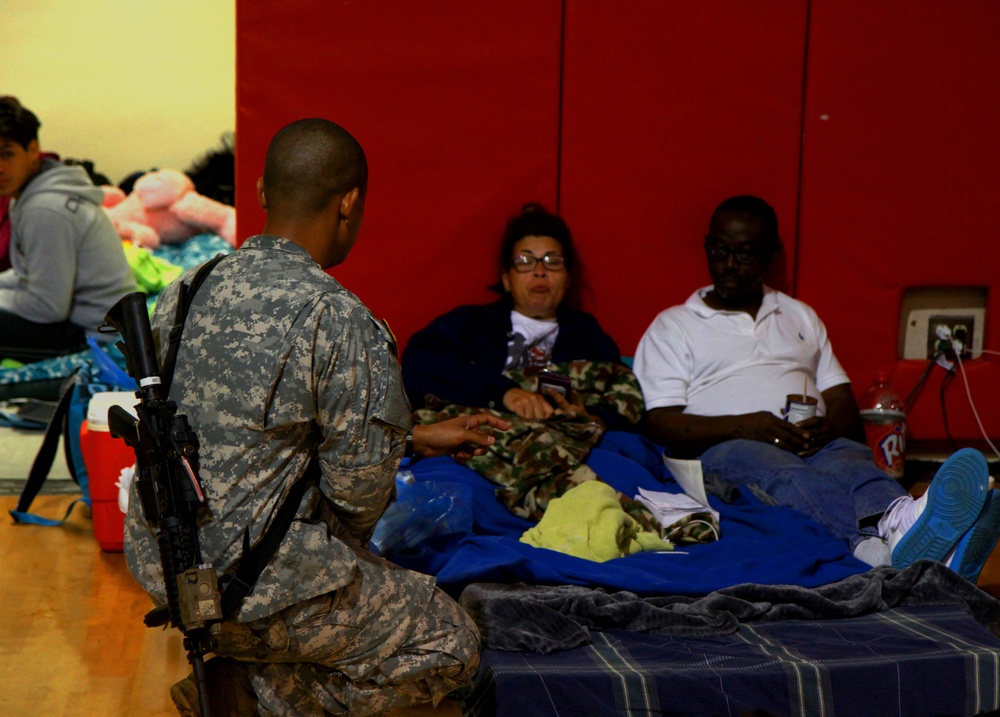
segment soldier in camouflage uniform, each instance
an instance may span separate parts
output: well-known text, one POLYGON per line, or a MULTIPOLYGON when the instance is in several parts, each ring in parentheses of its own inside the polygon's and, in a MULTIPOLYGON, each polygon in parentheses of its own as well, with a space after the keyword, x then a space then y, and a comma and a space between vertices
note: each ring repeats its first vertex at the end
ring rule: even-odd
MULTIPOLYGON (((278 550, 239 609, 223 623, 215 658, 206 664, 214 705, 229 690, 226 714, 298 715, 373 714, 419 702, 437 702, 473 677, 479 662, 479 636, 472 621, 429 577, 395 567, 365 550, 377 521, 394 496, 394 478, 412 422, 392 342, 366 307, 323 270, 342 262, 354 244, 363 214, 367 167, 362 149, 352 137, 334 123, 316 119, 296 122, 281 130, 271 143, 257 194, 268 215, 263 235, 252 237, 211 271, 195 297, 185 325, 170 396, 201 439, 200 473, 208 504, 199 528, 202 557, 215 566, 224 587, 240 557, 245 529, 256 542, 311 459, 319 458, 320 484, 309 487, 278 550)), ((158 604, 165 602, 158 549, 132 486, 125 549, 129 569, 158 604)), ((413 443, 417 454, 469 456, 493 440, 476 429, 507 424, 485 417, 414 428, 413 443)), ((178 295, 176 281, 161 296, 152 322, 162 356, 178 295)), ((181 714, 198 714, 191 678, 171 690, 181 714)))

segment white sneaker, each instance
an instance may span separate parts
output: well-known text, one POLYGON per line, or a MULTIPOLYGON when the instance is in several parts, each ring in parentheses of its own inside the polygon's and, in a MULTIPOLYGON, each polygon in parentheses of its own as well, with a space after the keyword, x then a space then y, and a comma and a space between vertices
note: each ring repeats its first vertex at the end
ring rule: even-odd
POLYGON ((879 523, 880 535, 888 541, 893 567, 904 568, 919 560, 944 561, 955 546, 980 515, 986 500, 989 475, 987 462, 978 450, 966 448, 958 451, 948 458, 938 471, 924 495, 915 500, 907 496, 902 496, 892 503, 879 523))
POLYGON ((894 551, 896 546, 914 524, 926 507, 927 492, 919 498, 915 499, 908 495, 900 496, 891 503, 879 521, 877 527, 879 536, 886 540, 890 553, 894 551))

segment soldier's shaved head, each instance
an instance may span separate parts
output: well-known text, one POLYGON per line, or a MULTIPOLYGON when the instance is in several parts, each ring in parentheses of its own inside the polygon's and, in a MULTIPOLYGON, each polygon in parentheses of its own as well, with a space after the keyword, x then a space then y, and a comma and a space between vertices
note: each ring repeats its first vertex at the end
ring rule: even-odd
POLYGON ((352 135, 334 122, 318 118, 309 118, 294 122, 281 129, 272 139, 266 154, 263 181, 269 214, 300 213, 311 214, 321 211, 333 197, 357 188, 363 197, 366 189, 368 173, 367 162, 362 147, 352 135))

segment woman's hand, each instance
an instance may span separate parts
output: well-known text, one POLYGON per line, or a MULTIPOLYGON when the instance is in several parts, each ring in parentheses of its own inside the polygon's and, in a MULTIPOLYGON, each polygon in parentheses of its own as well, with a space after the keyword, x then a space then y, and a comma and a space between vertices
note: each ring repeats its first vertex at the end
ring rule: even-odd
POLYGON ((508 390, 503 397, 503 405, 509 411, 525 419, 546 420, 555 413, 555 408, 540 394, 516 387, 508 390))
POLYGON ((577 418, 586 419, 603 425, 603 421, 598 417, 588 413, 584 405, 583 397, 576 391, 569 391, 569 398, 554 389, 545 389, 544 393, 551 398, 556 404, 555 415, 571 418, 577 418))
POLYGON ((432 424, 417 424, 412 429, 414 454, 424 457, 432 457, 450 455, 460 462, 468 461, 471 457, 485 454, 489 446, 495 442, 495 438, 484 429, 508 430, 510 424, 490 414, 476 414, 449 419, 432 424))

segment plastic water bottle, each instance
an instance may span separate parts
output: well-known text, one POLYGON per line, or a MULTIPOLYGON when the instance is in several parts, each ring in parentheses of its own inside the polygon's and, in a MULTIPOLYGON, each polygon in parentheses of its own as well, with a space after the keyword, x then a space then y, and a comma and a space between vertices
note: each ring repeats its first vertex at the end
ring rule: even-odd
POLYGON ((892 478, 901 479, 904 474, 906 421, 905 407, 902 396, 891 386, 887 371, 880 371, 875 375, 874 384, 859 400, 859 410, 864 426, 867 443, 873 452, 874 462, 892 478))

